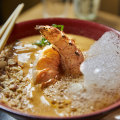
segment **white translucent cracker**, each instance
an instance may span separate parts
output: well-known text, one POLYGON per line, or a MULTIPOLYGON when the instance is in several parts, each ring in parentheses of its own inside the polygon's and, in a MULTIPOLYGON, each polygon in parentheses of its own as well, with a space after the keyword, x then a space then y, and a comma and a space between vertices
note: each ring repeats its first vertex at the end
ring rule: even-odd
POLYGON ((114 51, 119 52, 120 50, 120 40, 119 36, 115 33, 111 31, 109 32, 107 32, 103 34, 101 38, 92 45, 90 49, 87 53, 88 56, 93 56, 103 53, 109 53, 114 51))
POLYGON ((120 39, 116 33, 112 32, 107 32, 93 45, 92 45, 90 49, 87 53, 87 57, 86 59, 82 64, 80 68, 80 69, 84 75, 84 84, 85 88, 89 89, 92 88, 100 88, 108 90, 115 90, 120 89, 120 39))

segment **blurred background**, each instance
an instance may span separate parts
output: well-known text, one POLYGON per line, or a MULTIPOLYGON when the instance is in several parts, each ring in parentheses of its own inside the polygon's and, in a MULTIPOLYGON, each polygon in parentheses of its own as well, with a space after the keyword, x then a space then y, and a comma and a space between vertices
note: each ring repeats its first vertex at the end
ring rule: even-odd
POLYGON ((120 30, 120 0, 0 0, 0 25, 1 25, 5 22, 12 12, 16 7, 19 3, 25 3, 25 5, 24 9, 17 22, 19 22, 27 20, 40 18, 59 17, 75 18, 80 19, 91 20, 114 28, 118 30, 120 30))

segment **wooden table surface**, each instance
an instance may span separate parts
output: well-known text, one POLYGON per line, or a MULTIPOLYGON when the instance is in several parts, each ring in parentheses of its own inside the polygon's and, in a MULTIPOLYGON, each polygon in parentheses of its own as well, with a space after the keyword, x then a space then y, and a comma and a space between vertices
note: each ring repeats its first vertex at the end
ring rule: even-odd
MULTIPOLYGON (((120 17, 118 17, 118 16, 107 13, 100 11, 98 12, 98 16, 96 20, 95 21, 95 22, 103 24, 113 28, 119 31, 120 31, 120 17)), ((37 4, 37 5, 22 13, 19 17, 17 21, 18 22, 20 22, 33 19, 43 18, 43 13, 42 15, 43 8, 41 4, 37 4)), ((115 111, 104 118, 101 120, 120 120, 120 116, 118 116, 115 115, 119 115, 120 115, 120 110, 116 110, 118 111, 115 111), (116 116, 116 118, 114 117, 116 116)), ((76 18, 76 15, 75 17, 73 7, 71 4, 69 8, 69 13, 67 17, 70 18, 76 18)))

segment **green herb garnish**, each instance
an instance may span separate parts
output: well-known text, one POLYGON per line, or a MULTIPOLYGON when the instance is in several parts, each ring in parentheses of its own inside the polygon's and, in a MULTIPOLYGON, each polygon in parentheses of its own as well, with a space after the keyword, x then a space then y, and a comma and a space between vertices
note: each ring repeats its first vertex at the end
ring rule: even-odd
POLYGON ((63 31, 64 27, 64 25, 62 25, 52 24, 52 26, 57 28, 62 31, 63 31))
POLYGON ((47 39, 43 37, 39 42, 33 43, 33 44, 38 46, 43 47, 47 45, 50 45, 51 44, 47 39))

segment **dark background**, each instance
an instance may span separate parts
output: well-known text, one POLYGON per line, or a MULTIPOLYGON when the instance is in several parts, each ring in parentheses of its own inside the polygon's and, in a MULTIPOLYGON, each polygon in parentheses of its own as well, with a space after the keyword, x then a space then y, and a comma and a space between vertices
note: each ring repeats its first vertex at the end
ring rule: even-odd
POLYGON ((21 3, 25 3, 25 6, 23 10, 24 11, 33 6, 42 1, 40 0, 0 0, 0 24, 4 23, 6 21, 4 20, 8 20, 7 19, 15 8, 16 8, 17 5, 21 3))

